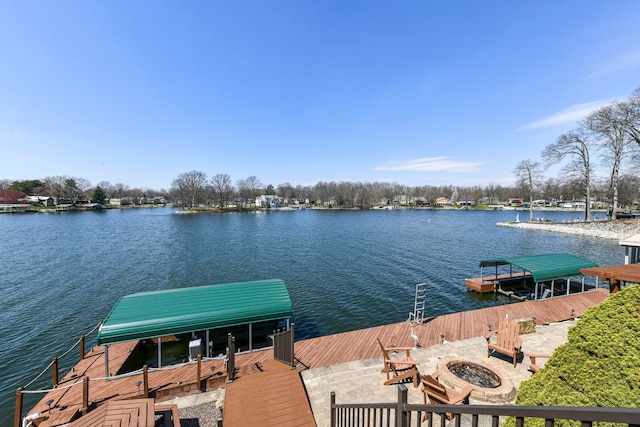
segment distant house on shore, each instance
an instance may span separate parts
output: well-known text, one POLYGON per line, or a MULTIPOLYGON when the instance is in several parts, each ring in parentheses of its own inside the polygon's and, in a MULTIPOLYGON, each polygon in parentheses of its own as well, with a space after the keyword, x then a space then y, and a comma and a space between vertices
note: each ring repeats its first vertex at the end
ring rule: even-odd
POLYGON ((281 199, 276 196, 270 195, 263 195, 256 197, 255 207, 278 208, 282 207, 282 203, 281 199))
POLYGON ((24 202, 34 206, 54 206, 55 202, 53 198, 48 196, 43 196, 31 195, 22 200, 26 201, 24 202))
POLYGON ((394 204, 398 204, 404 206, 409 204, 409 196, 402 194, 400 195, 396 195, 394 198, 394 204))
POLYGON ((132 198, 130 197, 125 197, 123 198, 112 198, 105 201, 107 205, 108 204, 114 206, 121 206, 130 205, 134 204, 132 198))
POLYGON ((443 207, 446 206, 453 206, 453 204, 450 200, 445 197, 438 197, 436 200, 436 205, 439 206, 443 207))
POLYGON ((428 203, 425 197, 418 196, 420 197, 413 197, 410 203, 414 204, 416 206, 424 206, 428 204, 428 203))

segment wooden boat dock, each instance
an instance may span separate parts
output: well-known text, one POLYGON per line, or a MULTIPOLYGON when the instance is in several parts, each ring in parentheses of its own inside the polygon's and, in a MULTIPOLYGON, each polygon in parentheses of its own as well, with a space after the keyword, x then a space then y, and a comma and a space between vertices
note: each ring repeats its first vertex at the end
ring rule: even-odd
POLYGON ((481 277, 469 278, 466 279, 466 288, 481 293, 492 292, 496 292, 496 282, 503 281, 519 281, 523 279, 525 280, 531 277, 530 273, 526 272, 518 272, 520 273, 509 274, 509 273, 494 275, 489 275, 481 277))
MULTIPOLYGON (((297 425, 313 425, 311 411, 299 373, 305 366, 298 364, 296 370, 273 360, 273 350, 263 350, 250 353, 237 354, 235 360, 237 371, 236 379, 229 384, 221 360, 202 361, 198 374, 197 364, 191 363, 174 369, 153 371, 148 374, 148 391, 158 402, 179 396, 225 387, 224 426, 245 425, 250 416, 260 417, 260 425, 287 425, 283 420, 298 420, 297 425), (261 403, 256 393, 266 395, 261 403)), ((582 315, 586 309, 603 301, 610 294, 604 288, 595 291, 536 301, 528 301, 439 316, 429 321, 415 325, 414 330, 422 347, 484 335, 492 327, 496 327, 505 314, 514 319, 532 319, 539 325, 565 321, 582 315)), ((83 384, 88 384, 89 409, 112 399, 144 398, 144 384, 141 391, 142 373, 123 378, 104 379, 104 354, 102 346, 97 346, 64 377, 57 387, 46 394, 28 413, 38 412, 42 414, 40 421, 33 423, 40 427, 61 425, 75 419, 83 407, 83 384)), ((376 338, 380 338, 385 345, 414 346, 407 321, 398 323, 303 340, 295 342, 295 356, 310 369, 353 361, 381 357, 376 338)), ((123 366, 135 342, 109 345, 109 368, 116 372, 123 366)))

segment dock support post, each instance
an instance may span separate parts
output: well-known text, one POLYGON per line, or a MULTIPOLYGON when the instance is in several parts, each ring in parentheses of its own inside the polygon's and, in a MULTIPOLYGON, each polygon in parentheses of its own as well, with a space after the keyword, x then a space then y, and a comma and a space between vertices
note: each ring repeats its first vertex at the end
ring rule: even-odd
POLYGON ((157 367, 160 368, 161 366, 161 337, 158 337, 157 348, 157 367))
POLYGON ((149 392, 148 373, 148 366, 144 364, 143 369, 143 383, 144 393, 144 397, 147 398, 149 397, 149 392))
POLYGON ((89 403, 89 377, 85 376, 83 379, 83 389, 82 402, 82 406, 81 410, 83 414, 83 415, 87 413, 89 409, 88 406, 89 406, 88 401, 89 403))
POLYGON ((201 356, 202 355, 198 354, 197 359, 197 375, 196 382, 198 386, 198 389, 202 391, 201 378, 201 356))
POLYGON ((58 384, 58 359, 59 358, 55 357, 52 360, 52 388, 56 388, 58 384))
POLYGON ((85 336, 83 335, 81 335, 79 342, 79 359, 81 362, 84 358, 85 352, 85 336))
POLYGON ((19 427, 21 426, 22 418, 23 398, 22 391, 22 387, 18 387, 16 391, 16 398, 14 416, 14 427, 19 427))

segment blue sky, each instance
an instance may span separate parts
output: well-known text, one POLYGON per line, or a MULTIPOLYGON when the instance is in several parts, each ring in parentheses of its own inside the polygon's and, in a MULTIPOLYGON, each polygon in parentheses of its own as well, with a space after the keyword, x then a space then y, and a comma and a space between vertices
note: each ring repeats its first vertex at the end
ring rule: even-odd
POLYGON ((513 167, 523 159, 539 160, 542 149, 594 108, 630 95, 640 84, 640 1, 493 1, 388 1, 26 1, 0 1, 0 179, 32 179, 63 175, 153 189, 168 189, 178 174, 196 169, 211 176, 226 172, 234 181, 255 175, 265 184, 311 185, 319 181, 382 181, 411 185, 486 185, 490 183, 513 184, 513 167))

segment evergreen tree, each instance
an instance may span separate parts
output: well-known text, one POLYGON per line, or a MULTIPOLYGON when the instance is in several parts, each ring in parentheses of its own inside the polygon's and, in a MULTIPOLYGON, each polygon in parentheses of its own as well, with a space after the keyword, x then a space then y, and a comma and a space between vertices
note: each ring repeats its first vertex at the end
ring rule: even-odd
POLYGON ((91 200, 93 203, 97 203, 104 204, 106 196, 106 194, 103 188, 99 186, 97 186, 94 190, 92 195, 91 200))

